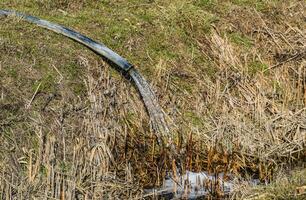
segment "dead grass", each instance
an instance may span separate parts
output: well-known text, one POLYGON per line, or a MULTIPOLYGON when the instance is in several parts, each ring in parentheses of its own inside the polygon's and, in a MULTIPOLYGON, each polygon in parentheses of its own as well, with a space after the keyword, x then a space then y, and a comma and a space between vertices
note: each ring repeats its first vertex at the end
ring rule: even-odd
MULTIPOLYGON (((184 169, 199 171, 224 172, 238 177, 257 178, 271 185, 255 188, 239 183, 233 198, 255 198, 264 190, 273 199, 300 198, 294 195, 295 188, 306 184, 298 180, 301 174, 290 175, 293 168, 305 166, 306 113, 305 22, 305 3, 301 1, 201 1, 110 1, 94 2, 56 1, 1 1, 0 7, 21 10, 74 28, 104 43, 136 64, 138 69, 145 75, 158 95, 161 105, 171 120, 177 146, 184 169), (294 185, 284 191, 290 184, 294 185)), ((160 184, 166 171, 174 168, 167 151, 158 147, 150 130, 148 118, 139 96, 127 80, 86 49, 57 35, 12 18, 3 20, 0 24, 0 138, 2 142, 0 149, 0 197, 20 199, 41 198, 59 199, 140 198, 142 188, 160 184)))
MULTIPOLYGON (((236 188, 238 197, 249 200, 262 199, 305 199, 305 189, 301 189, 305 187, 305 167, 304 169, 291 170, 290 172, 284 170, 280 170, 277 175, 275 179, 272 183, 254 188, 250 187, 247 183, 244 185, 240 183, 240 187, 236 188), (304 187, 299 187, 303 185, 304 187)), ((236 197, 234 195, 233 199, 236 197)))

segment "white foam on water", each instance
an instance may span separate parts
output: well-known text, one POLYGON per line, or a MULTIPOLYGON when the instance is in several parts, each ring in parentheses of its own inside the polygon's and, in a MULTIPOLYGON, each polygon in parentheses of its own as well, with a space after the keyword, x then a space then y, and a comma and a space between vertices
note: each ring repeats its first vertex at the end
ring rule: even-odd
POLYGON ((165 179, 161 187, 156 188, 144 191, 145 193, 170 199, 177 198, 181 198, 194 199, 207 196, 209 192, 206 186, 208 182, 216 183, 217 181, 220 186, 223 192, 228 193, 232 190, 233 184, 229 182, 223 181, 223 174, 218 174, 218 181, 215 176, 211 176, 204 172, 198 172, 186 171, 186 173, 180 176, 175 179, 174 177, 168 178, 165 179))

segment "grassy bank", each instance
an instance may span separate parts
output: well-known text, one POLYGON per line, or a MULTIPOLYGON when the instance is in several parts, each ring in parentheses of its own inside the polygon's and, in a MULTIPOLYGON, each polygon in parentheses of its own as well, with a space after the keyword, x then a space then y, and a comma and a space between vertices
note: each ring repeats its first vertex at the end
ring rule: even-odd
MULTIPOLYGON (((270 186, 253 187, 239 183, 233 198, 268 199, 305 198, 305 194, 297 194, 296 188, 305 185, 306 95, 305 38, 305 1, 259 0, 224 0, 124 1, 40 0, 1 0, 0 9, 14 9, 70 27, 106 45, 130 61, 148 80, 157 94, 160 103, 168 117, 184 169, 196 171, 224 172, 239 177, 259 179, 270 186)), ((141 198, 143 188, 160 184, 167 170, 175 168, 168 152, 157 145, 144 107, 138 94, 129 81, 89 50, 63 37, 25 22, 15 17, 1 18, 0 35, 0 197, 5 198, 27 199, 42 198, 68 199, 117 198, 141 198)))

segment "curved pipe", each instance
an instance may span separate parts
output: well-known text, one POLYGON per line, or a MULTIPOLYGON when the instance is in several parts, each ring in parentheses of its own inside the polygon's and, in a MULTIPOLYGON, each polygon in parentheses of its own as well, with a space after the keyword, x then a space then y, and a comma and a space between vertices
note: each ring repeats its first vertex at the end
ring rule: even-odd
POLYGON ((130 76, 134 82, 138 90, 142 97, 143 102, 149 115, 151 123, 157 137, 159 143, 162 144, 165 142, 163 136, 167 137, 171 143, 172 139, 170 135, 170 132, 162 110, 159 105, 154 93, 147 82, 129 62, 125 59, 104 45, 93 40, 73 30, 54 23, 49 22, 38 18, 20 13, 15 11, 7 10, 0 10, 0 16, 16 16, 22 18, 27 21, 35 24, 39 26, 50 30, 57 33, 61 34, 78 42, 82 44, 110 61, 116 65, 117 70, 119 70, 130 76))
POLYGON ((76 41, 84 45, 100 55, 108 59, 117 65, 122 70, 126 72, 134 66, 131 64, 125 59, 104 45, 93 40, 73 30, 54 23, 49 22, 35 17, 23 14, 15 11, 7 10, 0 10, 0 16, 16 16, 24 19, 29 22, 33 23, 39 26, 50 30, 63 35, 76 41))

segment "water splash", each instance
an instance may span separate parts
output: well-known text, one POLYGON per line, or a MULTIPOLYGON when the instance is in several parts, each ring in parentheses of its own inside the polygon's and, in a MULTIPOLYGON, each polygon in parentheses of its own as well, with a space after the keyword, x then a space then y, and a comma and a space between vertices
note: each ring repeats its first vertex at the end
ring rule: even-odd
POLYGON ((186 199, 190 200, 197 199, 208 199, 213 196, 219 196, 224 198, 229 197, 239 184, 247 184, 251 186, 255 186, 260 184, 260 179, 237 179, 236 175, 227 174, 226 179, 224 173, 214 174, 210 174, 204 171, 202 172, 197 172, 187 171, 181 175, 179 173, 175 176, 171 173, 163 180, 163 184, 159 187, 144 190, 144 198, 149 197, 153 197, 157 199, 186 199))
POLYGON ((233 187, 233 183, 224 181, 223 179, 223 175, 219 174, 217 179, 215 176, 207 175, 209 174, 205 172, 201 172, 195 173, 197 172, 186 171, 185 173, 177 178, 171 177, 166 178, 163 183, 161 187, 150 189, 145 190, 145 196, 154 196, 158 198, 167 199, 202 199, 210 194, 211 194, 211 183, 217 185, 224 194, 228 194, 232 191, 233 187))

